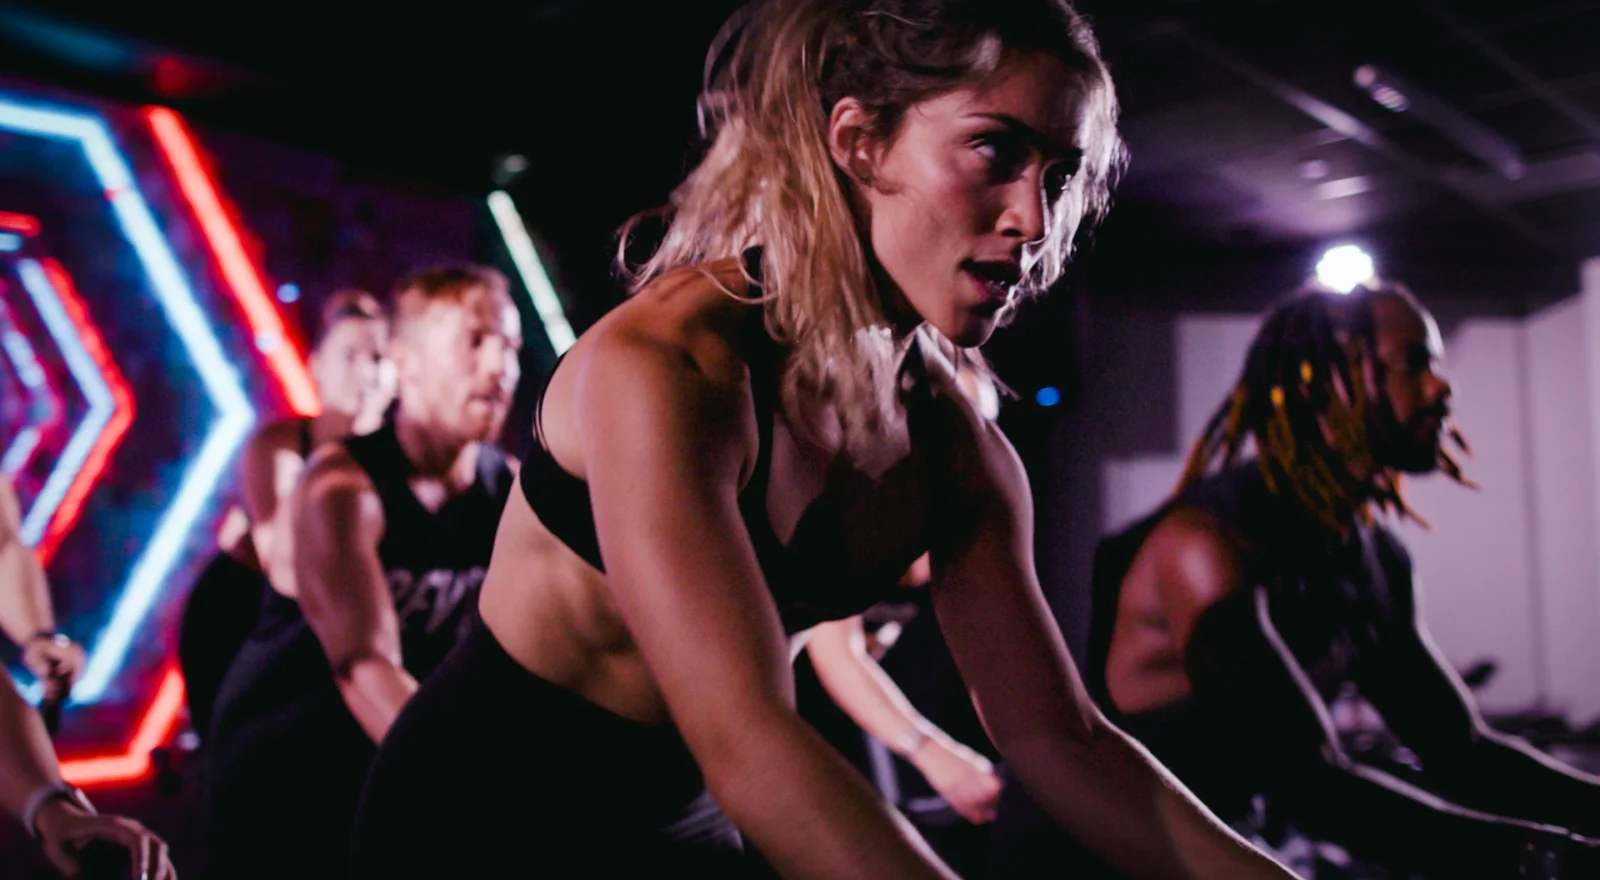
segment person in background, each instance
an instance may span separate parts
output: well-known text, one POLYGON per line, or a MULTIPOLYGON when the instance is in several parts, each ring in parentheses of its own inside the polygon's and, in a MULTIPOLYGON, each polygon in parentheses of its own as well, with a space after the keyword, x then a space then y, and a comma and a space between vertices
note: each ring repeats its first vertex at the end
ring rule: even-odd
POLYGON ((13 484, 1 474, 0 477, 0 551, 0 628, 21 650, 22 665, 43 685, 42 702, 60 706, 85 665, 86 654, 80 645, 57 629, 49 586, 45 574, 32 551, 22 540, 20 504, 13 484))
POLYGON ((216 704, 204 850, 207 875, 228 880, 259 878, 344 878, 353 817, 371 759, 400 710, 471 622, 497 526, 512 487, 514 462, 490 442, 499 435, 520 373, 521 326, 504 275, 485 266, 455 264, 422 269, 398 281, 392 298, 393 334, 389 344, 398 390, 394 415, 371 433, 324 445, 311 454, 289 500, 293 581, 274 580, 256 627, 229 669, 216 704))
MULTIPOLYGON (((43 717, 23 700, 7 676, 0 686, 0 810, 21 822, 39 844, 52 866, 70 878, 80 874, 83 848, 97 841, 126 849, 139 880, 176 880, 164 842, 131 818, 98 815, 82 792, 64 782, 43 717)), ((47 580, 29 548, 22 542, 20 509, 10 481, 0 477, 0 608, 7 634, 53 632, 47 580)), ((26 652, 26 637, 24 660, 45 684, 45 699, 62 699, 82 664, 82 653, 48 640, 54 650, 26 652)))
POLYGON ((185 680, 191 726, 203 741, 209 734, 213 707, 227 668, 255 626, 267 588, 289 597, 295 596, 288 500, 312 450, 322 444, 377 430, 393 398, 393 369, 388 360, 388 318, 375 298, 362 290, 341 290, 329 297, 313 330, 308 365, 319 392, 321 411, 314 417, 281 419, 260 427, 243 448, 240 477, 244 506, 229 509, 218 532, 218 550, 194 583, 179 628, 178 657, 185 680))
POLYGON ((1265 317, 1237 383, 1200 436, 1174 499, 1127 533, 1104 542, 1097 558, 1092 675, 1115 718, 1143 741, 1224 818, 1239 819, 1259 810, 1315 840, 1336 843, 1363 865, 1434 878, 1526 876, 1546 854, 1562 862, 1561 876, 1600 876, 1600 782, 1490 727, 1428 633, 1410 555, 1386 519, 1415 516, 1401 489, 1404 476, 1440 472, 1466 483, 1446 438, 1466 448, 1449 420, 1453 389, 1441 370, 1442 340, 1432 316, 1403 285, 1376 281, 1345 296, 1315 289, 1291 298, 1265 317), (1386 767, 1351 754, 1334 730, 1329 705, 1352 684, 1411 755, 1386 767))

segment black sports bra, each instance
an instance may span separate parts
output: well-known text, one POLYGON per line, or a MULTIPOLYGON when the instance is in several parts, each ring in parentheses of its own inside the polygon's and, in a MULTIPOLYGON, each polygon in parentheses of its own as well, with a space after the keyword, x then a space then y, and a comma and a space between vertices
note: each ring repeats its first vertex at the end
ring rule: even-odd
MULTIPOLYGON (((748 367, 759 434, 759 449, 754 471, 739 497, 740 510, 769 589, 775 599, 786 633, 798 633, 826 620, 847 618, 897 593, 895 584, 859 584, 843 573, 842 560, 811 559, 790 551, 778 540, 767 511, 773 429, 785 350, 767 333, 762 308, 751 308, 746 328, 752 343, 748 367)), ((542 434, 542 407, 544 395, 541 391, 534 413, 535 441, 522 467, 519 480, 525 500, 549 531, 597 570, 604 571, 587 483, 566 471, 549 453, 542 434)), ((760 250, 752 249, 743 255, 753 290, 760 288, 760 250)))

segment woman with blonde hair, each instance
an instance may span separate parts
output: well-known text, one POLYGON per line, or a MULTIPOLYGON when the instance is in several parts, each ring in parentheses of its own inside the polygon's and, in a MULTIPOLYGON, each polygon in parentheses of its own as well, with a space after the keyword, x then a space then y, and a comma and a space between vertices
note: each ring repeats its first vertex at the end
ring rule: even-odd
POLYGON ((1129 873, 1143 877, 1285 878, 1289 874, 1220 825, 1142 750, 1107 723, 1086 696, 1036 582, 1028 481, 1012 448, 957 389, 956 371, 1020 297, 1058 278, 1082 219, 1102 212, 1120 155, 1113 88, 1088 27, 1065 0, 764 0, 742 11, 726 52, 717 52, 702 105, 713 139, 707 156, 676 192, 667 236, 639 274, 637 295, 590 328, 553 372, 535 420, 538 440, 502 519, 475 626, 394 722, 369 776, 354 838, 354 876, 741 876, 746 840, 786 878, 952 877, 904 821, 793 710, 792 639, 823 620, 847 618, 874 603, 925 550, 932 553, 934 603, 949 643, 998 748, 1056 819, 1129 873))

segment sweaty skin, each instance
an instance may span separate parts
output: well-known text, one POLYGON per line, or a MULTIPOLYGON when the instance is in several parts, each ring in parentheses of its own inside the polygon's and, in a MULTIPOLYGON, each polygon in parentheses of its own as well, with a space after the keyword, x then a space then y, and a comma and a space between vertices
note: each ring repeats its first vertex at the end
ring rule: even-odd
MULTIPOLYGON (((715 282, 693 269, 665 278, 603 319, 571 350, 546 391, 541 427, 548 449, 565 470, 588 481, 607 574, 589 567, 541 524, 520 493, 514 493, 503 518, 480 607, 488 627, 521 666, 620 715, 643 722, 675 721, 720 805, 781 872, 801 877, 949 876, 899 817, 794 714, 790 651, 735 501, 755 462, 757 431, 741 346, 748 307, 725 294, 745 284, 735 261, 710 266, 715 282)), ((941 437, 917 443, 874 484, 839 466, 838 452, 808 440, 826 431, 797 431, 782 418, 774 427, 768 510, 779 539, 790 542, 799 519, 825 493, 840 493, 839 517, 841 542, 791 549, 845 560, 855 578, 890 582, 932 543, 935 604, 951 647, 997 745, 1067 824, 1142 876, 1287 876, 1193 804, 1184 791, 1096 712, 1083 690, 1041 597, 1032 564, 1031 506, 1022 467, 1002 434, 975 412, 947 362, 935 373, 933 398, 908 415, 910 423, 941 437)))

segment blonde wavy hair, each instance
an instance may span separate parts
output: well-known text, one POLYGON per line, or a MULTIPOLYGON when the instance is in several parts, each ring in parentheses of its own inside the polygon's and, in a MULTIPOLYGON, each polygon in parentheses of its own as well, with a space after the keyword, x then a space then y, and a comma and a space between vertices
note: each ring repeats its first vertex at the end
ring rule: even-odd
POLYGON ((860 101, 873 118, 869 136, 888 143, 910 106, 986 78, 1019 53, 1049 53, 1082 77, 1089 129, 1080 179, 1052 207, 1051 232, 1028 255, 1024 292, 1041 293, 1060 277, 1074 245, 1064 219, 1081 202, 1085 229, 1108 209, 1110 188, 1126 157, 1116 130, 1118 107, 1112 81, 1087 23, 1066 0, 757 0, 733 15, 708 55, 699 119, 710 150, 671 196, 666 234, 651 258, 632 272, 623 257, 636 229, 632 221, 623 231, 618 263, 637 291, 670 270, 739 255, 752 246, 761 246, 761 297, 769 333, 791 350, 783 375, 783 398, 790 403, 808 394, 831 402, 839 415, 847 452, 860 457, 900 425, 896 391, 897 350, 873 276, 863 225, 852 209, 852 182, 835 164, 825 139, 832 106, 847 96, 860 101))

